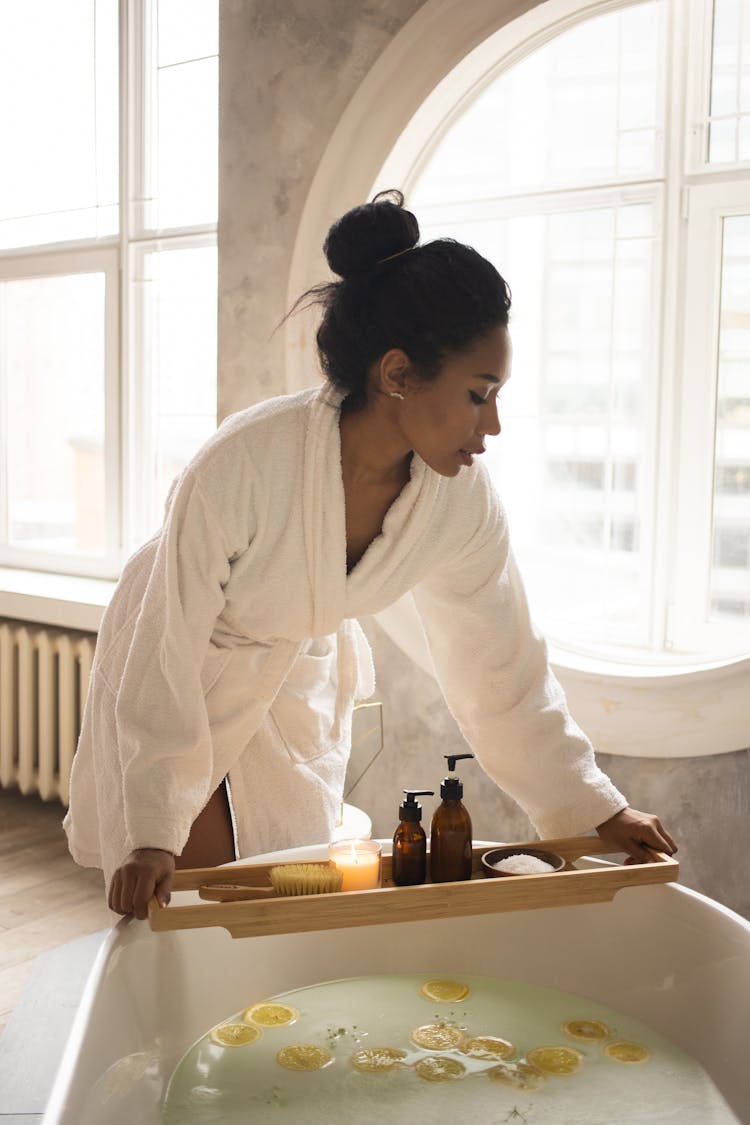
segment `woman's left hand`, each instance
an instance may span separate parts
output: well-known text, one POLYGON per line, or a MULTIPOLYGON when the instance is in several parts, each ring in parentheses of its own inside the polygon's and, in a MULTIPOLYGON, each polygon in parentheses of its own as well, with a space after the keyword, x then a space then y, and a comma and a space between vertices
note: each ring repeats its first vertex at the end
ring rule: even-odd
POLYGON ((627 807, 597 827, 596 831, 604 843, 613 846, 613 850, 626 852, 630 858, 625 863, 654 862, 653 850, 673 854, 677 849, 675 842, 662 825, 657 816, 627 807))

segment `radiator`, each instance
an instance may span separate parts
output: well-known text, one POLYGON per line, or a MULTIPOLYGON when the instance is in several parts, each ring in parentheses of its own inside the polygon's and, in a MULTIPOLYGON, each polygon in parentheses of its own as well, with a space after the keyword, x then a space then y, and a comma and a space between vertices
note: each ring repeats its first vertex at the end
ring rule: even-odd
POLYGON ((70 771, 78 737, 97 635, 0 619, 0 787, 18 786, 24 794, 37 793, 44 799, 58 798, 64 805, 68 805, 70 771))

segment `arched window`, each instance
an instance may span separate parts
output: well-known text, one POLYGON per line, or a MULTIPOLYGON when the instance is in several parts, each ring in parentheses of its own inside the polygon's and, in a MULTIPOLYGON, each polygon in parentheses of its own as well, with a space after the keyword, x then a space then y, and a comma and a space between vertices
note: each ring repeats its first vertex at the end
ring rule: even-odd
POLYGON ((596 5, 554 0, 537 8, 536 31, 523 37, 510 24, 443 82, 402 136, 373 188, 399 185, 423 226, 423 240, 447 234, 473 245, 497 264, 513 290, 514 376, 501 395, 502 437, 489 444, 488 461, 509 513, 512 536, 538 620, 557 646, 637 664, 694 664, 731 659, 750 652, 750 3, 746 0, 666 0, 596 5))

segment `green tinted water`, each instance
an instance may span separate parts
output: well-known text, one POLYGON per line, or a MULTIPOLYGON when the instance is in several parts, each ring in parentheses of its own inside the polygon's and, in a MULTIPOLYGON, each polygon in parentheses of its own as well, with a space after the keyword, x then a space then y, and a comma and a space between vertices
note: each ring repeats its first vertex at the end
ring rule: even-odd
MULTIPOLYGON (((524 1125, 614 1125, 729 1125, 738 1121, 704 1070, 671 1042, 636 1019, 579 996, 517 982, 470 976, 453 977, 469 987, 468 996, 457 1002, 438 1002, 424 998, 419 989, 427 978, 414 975, 384 975, 337 981, 295 990, 276 998, 298 1010, 298 1020, 287 1026, 265 1028, 257 1042, 241 1046, 219 1047, 206 1034, 184 1055, 172 1078, 164 1104, 164 1125, 275 1123, 301 1125, 327 1125, 337 1119, 346 1125, 381 1125, 396 1115, 414 1114, 413 1121, 524 1125), (517 1048, 510 1061, 518 1064, 534 1047, 566 1045, 582 1055, 577 1072, 566 1076, 546 1075, 536 1091, 495 1082, 489 1073, 499 1060, 472 1058, 459 1048, 446 1051, 419 1049, 410 1037, 415 1028, 436 1022, 460 1029, 466 1037, 493 1036, 508 1040, 517 1048), (328 1050, 332 1062, 315 1072, 291 1072, 277 1062, 279 1049, 294 1044, 311 1044, 328 1050), (393 1047, 405 1053, 399 1069, 364 1074, 354 1067, 351 1056, 365 1047, 393 1047), (574 1019, 597 1020, 607 1025, 610 1035, 601 1042, 583 1042, 569 1038, 560 1025, 574 1019), (455 1060, 460 1077, 434 1083, 421 1078, 415 1064, 428 1057, 455 1060), (622 1063, 607 1056, 603 1047, 616 1040, 632 1041, 648 1049, 649 1057, 644 1063, 622 1063)), ((242 1021, 242 1010, 225 1021, 242 1021)), ((250 996, 247 1005, 267 998, 250 996)))

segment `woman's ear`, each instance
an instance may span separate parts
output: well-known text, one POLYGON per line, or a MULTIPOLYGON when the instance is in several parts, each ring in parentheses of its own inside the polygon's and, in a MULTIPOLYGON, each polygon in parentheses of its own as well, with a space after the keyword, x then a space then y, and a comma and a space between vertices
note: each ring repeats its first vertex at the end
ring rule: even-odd
POLYGON ((385 353, 375 365, 375 385, 380 392, 392 397, 405 397, 413 383, 414 369, 408 356, 402 349, 394 348, 385 353))

